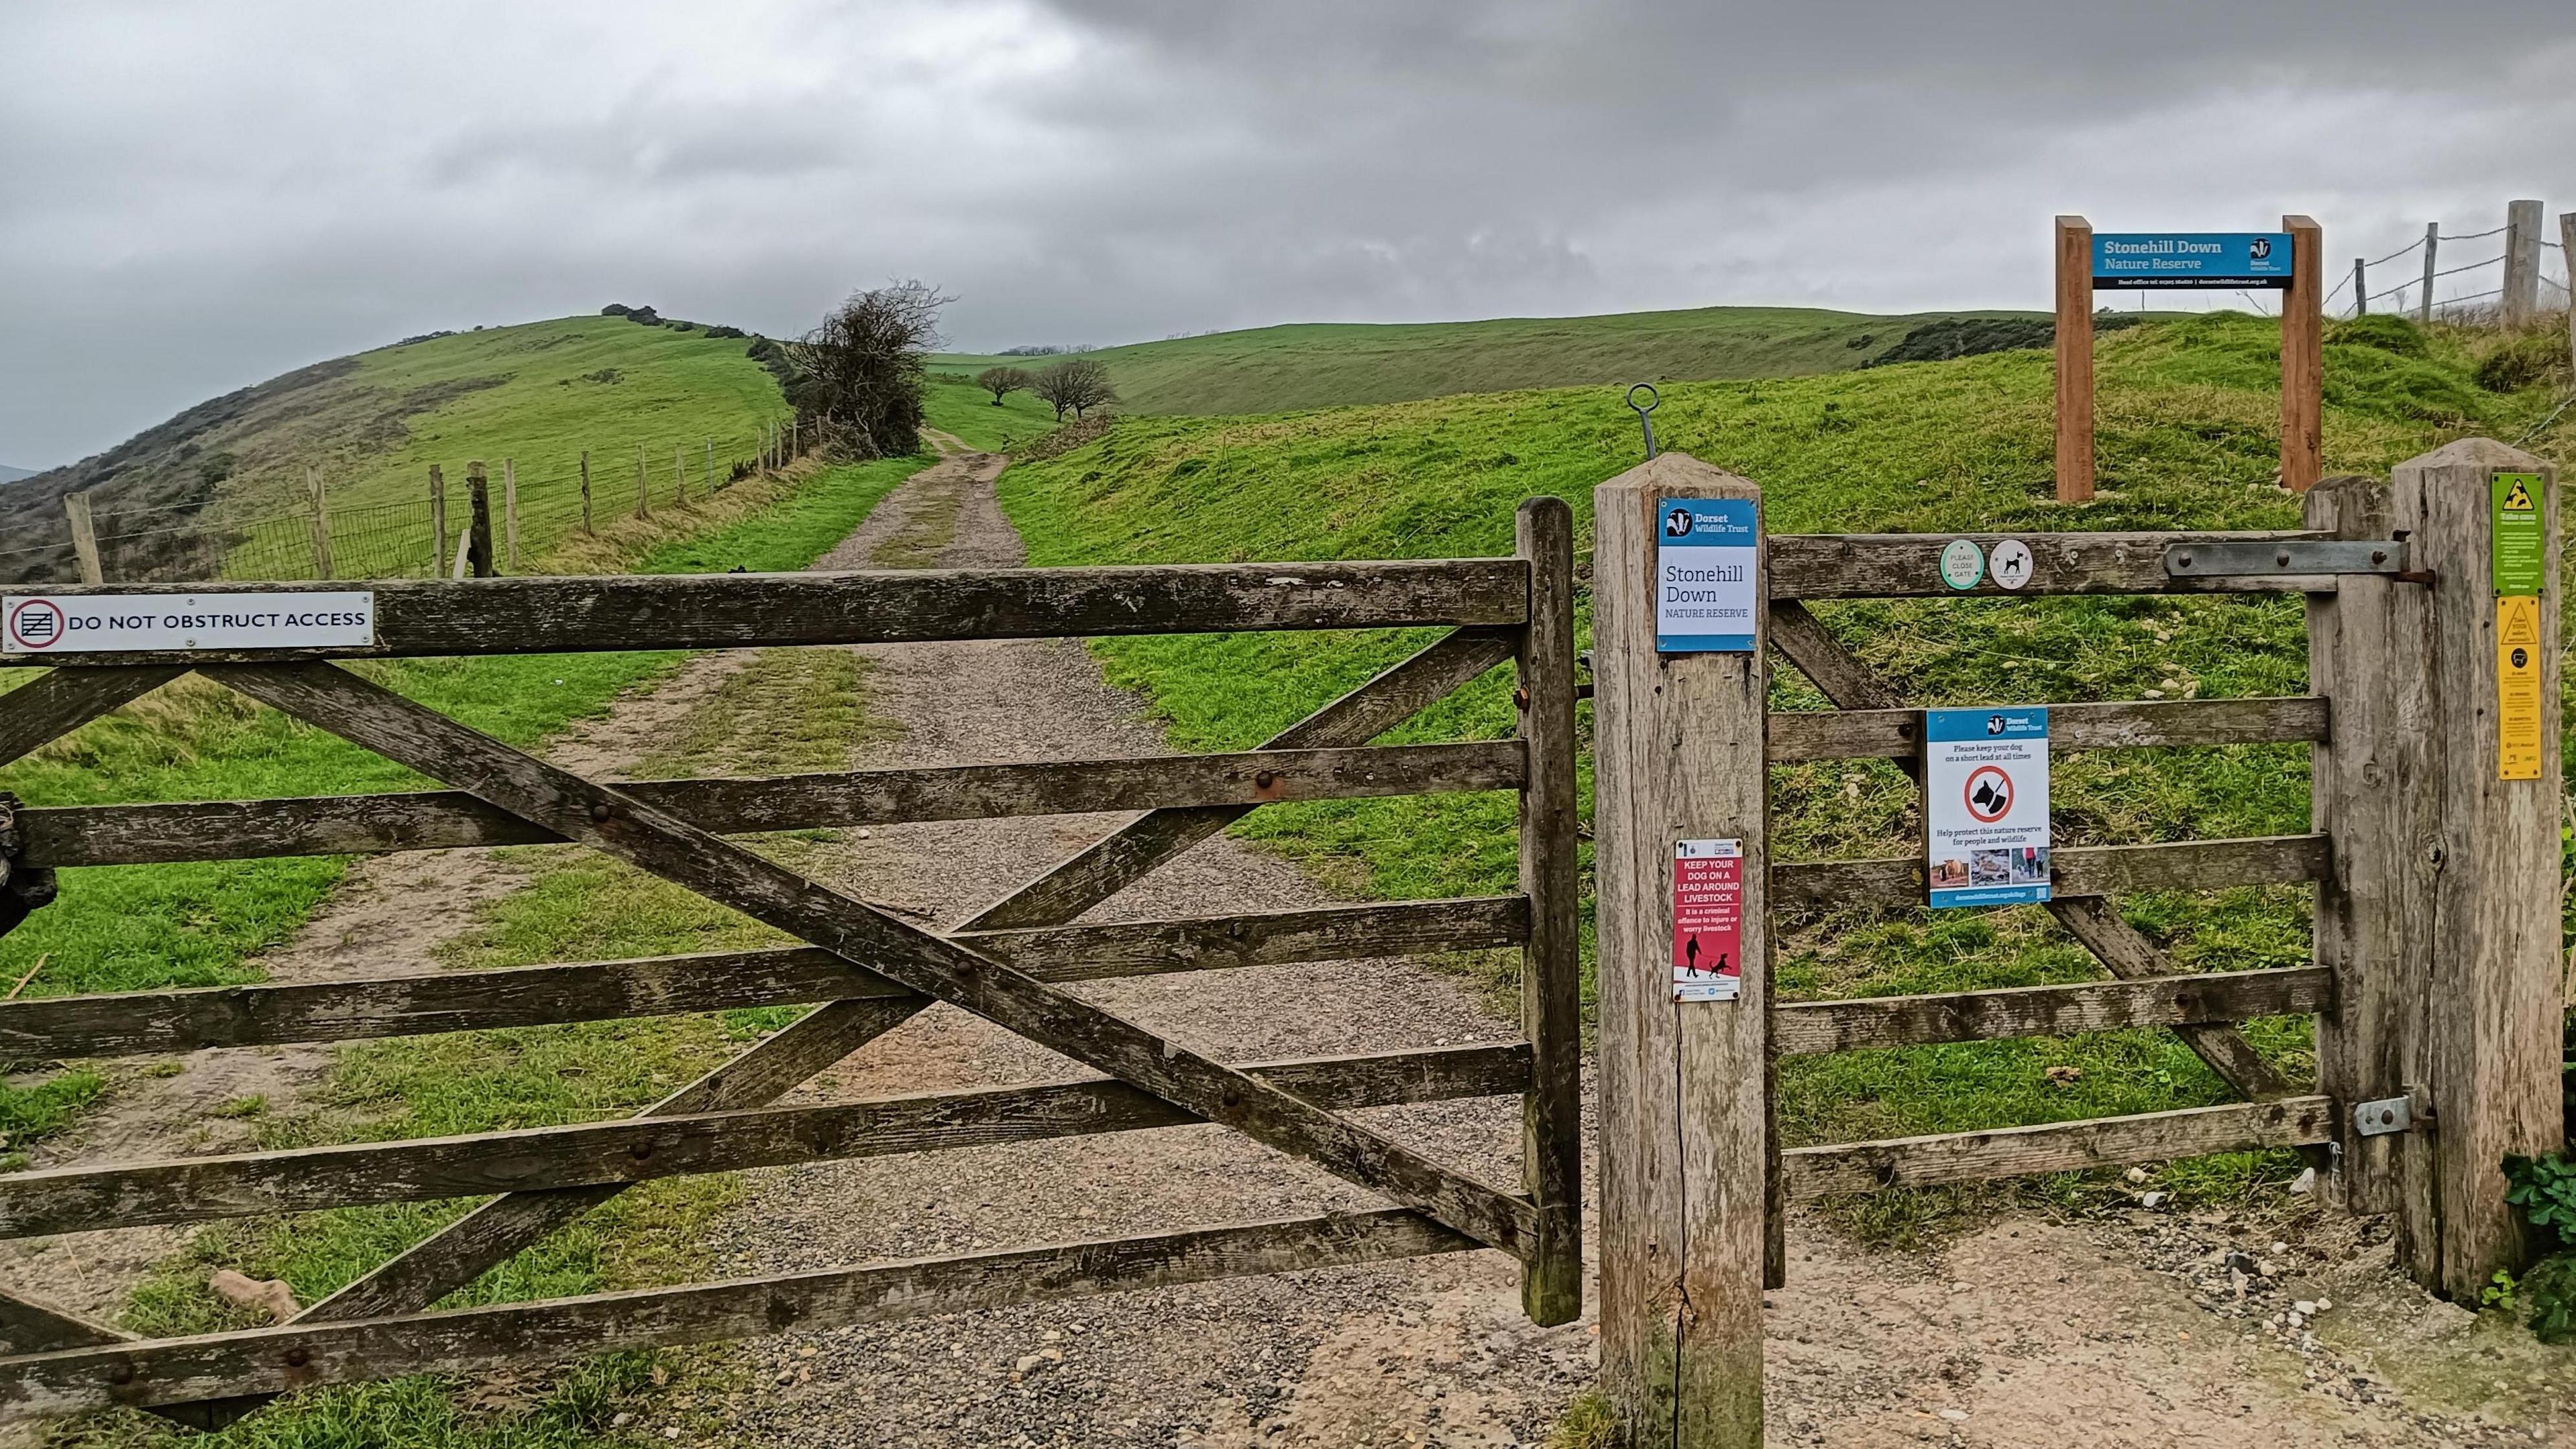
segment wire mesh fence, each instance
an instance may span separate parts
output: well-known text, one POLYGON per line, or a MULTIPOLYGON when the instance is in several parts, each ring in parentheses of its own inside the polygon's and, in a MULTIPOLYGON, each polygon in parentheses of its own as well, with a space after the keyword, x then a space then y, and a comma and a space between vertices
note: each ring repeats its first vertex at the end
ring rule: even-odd
MULTIPOLYGON (((228 497, 204 503, 126 508, 67 506, 47 538, 0 550, 0 577, 81 582, 91 555, 105 581, 175 583, 228 580, 378 579, 453 575, 463 567, 475 518, 470 461, 424 467, 412 498, 333 500, 327 471, 307 469, 304 507, 254 509, 228 497)), ((558 548, 622 519, 685 507, 792 459, 799 450, 796 423, 784 417, 748 437, 690 439, 586 451, 546 466, 524 467, 505 455, 482 466, 494 562, 506 571, 537 568, 558 548)))

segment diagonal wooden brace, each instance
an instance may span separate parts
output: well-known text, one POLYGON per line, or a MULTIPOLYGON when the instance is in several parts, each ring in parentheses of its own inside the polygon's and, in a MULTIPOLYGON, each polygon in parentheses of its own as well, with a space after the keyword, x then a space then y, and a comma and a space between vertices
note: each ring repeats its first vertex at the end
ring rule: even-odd
MULTIPOLYGON (((496 1198, 306 1310, 300 1319, 339 1320, 422 1310, 624 1189, 613 1186, 515 1193, 496 1198)), ((908 1019, 930 1003, 914 998, 841 1001, 823 1006, 638 1115, 675 1115, 765 1105, 908 1019)), ((1059 925, 1248 812, 1248 808, 1206 807, 1146 811, 1079 856, 963 923, 961 930, 995 928, 1003 920, 1032 925, 1059 925)), ((1458 630, 1374 677, 1266 743, 1276 749, 1361 745, 1510 657, 1515 643, 1509 630, 1458 630)))
POLYGON ((1491 1246, 1517 1254, 1534 1223, 1530 1203, 1447 1168, 1254 1076, 1229 1068, 971 949, 923 931, 616 791, 559 769, 330 664, 218 666, 207 671, 223 683, 562 835, 803 939, 919 993, 950 1003, 1190 1112, 1308 1161, 1491 1246))
MULTIPOLYGON (((1905 707, 1901 693, 1846 648, 1802 604, 1794 600, 1774 600, 1769 606, 1770 642, 1839 709, 1888 709, 1905 707)), ((2055 897, 2047 903, 2048 911, 2116 977, 2124 979, 2170 976, 2180 972, 2148 938, 2124 921, 2102 896, 2055 897)), ((2171 1028, 2218 1076, 2250 1101, 2286 1095, 2295 1089, 2260 1055, 2235 1025, 2197 1022, 2171 1028)))
POLYGON ((141 666, 133 667, 69 667, 52 669, 33 683, 0 697, 0 765, 11 763, 47 743, 189 672, 181 666, 141 666))

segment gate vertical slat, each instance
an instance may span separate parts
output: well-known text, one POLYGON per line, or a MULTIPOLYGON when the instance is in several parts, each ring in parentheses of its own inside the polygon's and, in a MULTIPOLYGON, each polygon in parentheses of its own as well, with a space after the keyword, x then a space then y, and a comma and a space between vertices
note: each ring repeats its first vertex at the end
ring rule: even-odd
POLYGON ((1530 613, 1519 647, 1519 732, 1527 751, 1527 775, 1519 802, 1519 881, 1530 902, 1531 929, 1523 954, 1520 1004, 1532 1062, 1530 1086, 1524 1097, 1524 1185, 1538 1208, 1537 1229, 1523 1265, 1522 1304, 1531 1321, 1548 1326, 1576 1320, 1582 1309, 1580 927, 1578 900, 1573 548, 1572 512, 1562 500, 1548 496, 1523 502, 1517 514, 1517 552, 1530 563, 1530 613))

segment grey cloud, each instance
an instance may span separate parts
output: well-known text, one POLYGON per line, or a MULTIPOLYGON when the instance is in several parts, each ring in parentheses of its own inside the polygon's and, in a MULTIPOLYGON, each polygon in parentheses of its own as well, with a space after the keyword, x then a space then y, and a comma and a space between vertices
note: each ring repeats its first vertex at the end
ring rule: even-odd
POLYGON ((66 462, 210 394, 410 332, 584 310, 616 298, 784 333, 854 286, 918 274, 960 295, 948 328, 961 345, 1120 340, 1292 320, 1378 320, 1772 302, 1879 308, 2042 304, 2049 213, 2087 209, 2103 224, 2249 226, 2294 209, 2322 217, 2334 252, 2392 250, 2436 216, 2481 229, 2509 194, 2576 200, 2576 108, 2562 82, 2576 51, 2576 11, 2560 3, 2293 5, 1966 0, 1945 4, 1416 3, 1340 0, 1261 6, 1174 0, 766 0, 715 10, 684 0, 544 6, 463 0, 409 10, 256 0, 216 8, 39 0, 0 9, 0 45, 19 77, 0 97, 0 464, 66 462))

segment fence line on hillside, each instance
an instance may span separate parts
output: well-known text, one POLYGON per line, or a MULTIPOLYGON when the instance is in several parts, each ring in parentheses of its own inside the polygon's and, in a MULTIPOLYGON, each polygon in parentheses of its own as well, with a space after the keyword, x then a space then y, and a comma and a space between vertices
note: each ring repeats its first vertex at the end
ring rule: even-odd
MULTIPOLYGON (((265 501, 290 488, 303 494, 302 506, 236 514, 227 500, 118 508, 88 492, 65 495, 60 532, 45 542, 0 550, 0 578, 35 583, 352 579, 445 576, 455 573, 473 517, 471 463, 462 458, 427 466, 408 500, 335 501, 328 465, 287 465, 288 478, 256 492, 265 501)), ((804 440, 792 416, 762 422, 753 437, 679 439, 603 449, 576 449, 543 464, 525 465, 504 450, 486 466, 484 482, 495 566, 517 573, 567 542, 597 532, 620 518, 646 518, 658 510, 685 509, 745 478, 760 476, 801 455, 804 440)))
POLYGON ((2546 208, 2537 200, 2508 203, 2506 224, 2482 230, 2445 234, 2437 222, 2427 223, 2423 237, 2379 258, 2356 257, 2327 295, 2325 310, 2347 318, 2383 311, 2428 323, 2436 319, 2471 320, 2491 310, 2510 326, 2570 306, 2569 259, 2564 241, 2552 242, 2546 208), (2456 262, 2442 248, 2457 243, 2478 254, 2494 246, 2494 253, 2456 262), (2389 265, 2415 259, 2385 286, 2389 265), (2549 274, 2555 262, 2560 275, 2549 274))

